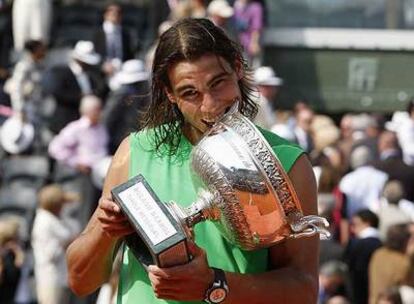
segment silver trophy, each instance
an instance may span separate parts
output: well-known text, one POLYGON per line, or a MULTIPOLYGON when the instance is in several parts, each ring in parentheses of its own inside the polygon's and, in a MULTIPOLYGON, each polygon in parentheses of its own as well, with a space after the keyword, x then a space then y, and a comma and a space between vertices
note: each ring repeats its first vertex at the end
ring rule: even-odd
POLYGON ((220 119, 214 125, 193 148, 191 162, 194 184, 200 188, 198 198, 189 208, 183 208, 174 202, 161 202, 142 176, 138 176, 124 184, 113 189, 112 194, 138 233, 127 237, 127 242, 137 258, 145 265, 154 264, 164 267, 185 263, 191 259, 187 249, 187 242, 191 237, 191 228, 199 222, 207 220, 214 222, 224 237, 230 242, 244 250, 252 250, 269 247, 285 239, 308 237, 319 233, 322 238, 329 237, 327 219, 314 215, 303 215, 297 196, 291 183, 279 160, 258 129, 248 119, 238 112, 232 109, 220 119))

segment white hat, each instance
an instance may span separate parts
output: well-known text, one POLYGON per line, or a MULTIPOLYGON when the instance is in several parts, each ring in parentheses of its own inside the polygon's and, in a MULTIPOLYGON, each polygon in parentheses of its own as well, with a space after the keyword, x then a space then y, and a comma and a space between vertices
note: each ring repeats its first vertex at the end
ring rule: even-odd
POLYGON ((233 8, 230 6, 226 0, 214 0, 212 1, 211 1, 207 8, 207 11, 209 15, 217 15, 223 18, 229 18, 233 16, 234 12, 233 8))
POLYGON ((20 119, 16 117, 11 117, 6 120, 2 126, 0 136, 1 145, 5 151, 11 154, 18 154, 28 149, 33 142, 34 138, 34 128, 32 124, 24 122, 20 119))
POLYGON ((120 84, 129 84, 137 82, 144 81, 149 79, 149 73, 145 71, 145 66, 143 61, 138 59, 132 59, 124 62, 120 70, 115 77, 116 77, 116 81, 120 84))
POLYGON ((279 86, 283 84, 283 79, 277 77, 272 67, 264 66, 256 69, 254 73, 254 81, 255 81, 257 85, 272 86, 279 86))
POLYGON ((101 58, 101 56, 97 53, 95 51, 93 42, 89 41, 78 41, 75 46, 72 52, 72 56, 73 58, 90 65, 96 65, 100 62, 101 58))

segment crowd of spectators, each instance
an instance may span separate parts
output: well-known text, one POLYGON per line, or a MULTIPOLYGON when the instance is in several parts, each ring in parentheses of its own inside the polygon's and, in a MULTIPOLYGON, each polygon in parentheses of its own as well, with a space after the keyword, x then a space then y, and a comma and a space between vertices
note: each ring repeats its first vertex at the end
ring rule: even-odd
MULTIPOLYGON (((265 1, 187 0, 153 1, 145 7, 145 1, 122 1, 103 4, 104 1, 78 1, 2 0, 0 4, 0 67, 0 244, 0 303, 95 303, 97 295, 78 300, 68 289, 65 277, 64 251, 71 240, 81 231, 97 204, 104 177, 112 155, 123 138, 132 130, 139 128, 138 114, 147 106, 151 62, 158 37, 175 21, 183 17, 209 18, 242 46, 253 70, 253 77, 258 89, 257 100, 260 107, 255 123, 301 146, 311 158, 318 184, 318 212, 329 220, 333 238, 321 241, 319 303, 414 303, 414 100, 409 103, 406 111, 396 112, 389 116, 366 113, 345 113, 338 122, 312 109, 306 101, 298 100, 290 111, 278 109, 277 100, 280 87, 286 85, 271 66, 261 66, 263 51, 261 36, 266 23, 265 1), (73 10, 77 12, 71 19, 78 30, 76 35, 60 26, 73 10), (156 6, 156 12, 146 13, 145 8, 156 6), (61 17, 66 8, 67 16, 61 17)), ((98 303, 111 303, 117 284, 111 281, 105 287, 113 289, 98 299, 98 303)))

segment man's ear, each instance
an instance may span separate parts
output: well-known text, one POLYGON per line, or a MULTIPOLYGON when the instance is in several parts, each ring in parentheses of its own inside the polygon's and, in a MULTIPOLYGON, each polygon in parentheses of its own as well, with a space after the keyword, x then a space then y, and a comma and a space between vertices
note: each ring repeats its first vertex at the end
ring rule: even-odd
POLYGON ((164 90, 167 97, 171 103, 177 103, 177 101, 174 95, 169 88, 165 87, 164 90))
POLYGON ((243 62, 242 64, 241 60, 236 60, 235 65, 235 69, 238 80, 241 80, 244 76, 245 70, 244 72, 243 62))

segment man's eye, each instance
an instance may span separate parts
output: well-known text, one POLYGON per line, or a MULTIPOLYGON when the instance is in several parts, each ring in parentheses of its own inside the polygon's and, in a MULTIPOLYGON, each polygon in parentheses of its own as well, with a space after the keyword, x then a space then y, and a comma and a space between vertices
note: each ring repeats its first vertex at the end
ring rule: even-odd
POLYGON ((185 91, 182 95, 183 98, 188 98, 195 97, 197 95, 197 91, 191 90, 187 91, 185 91))
POLYGON ((224 83, 224 79, 219 79, 212 84, 212 88, 218 87, 220 84, 224 83))

